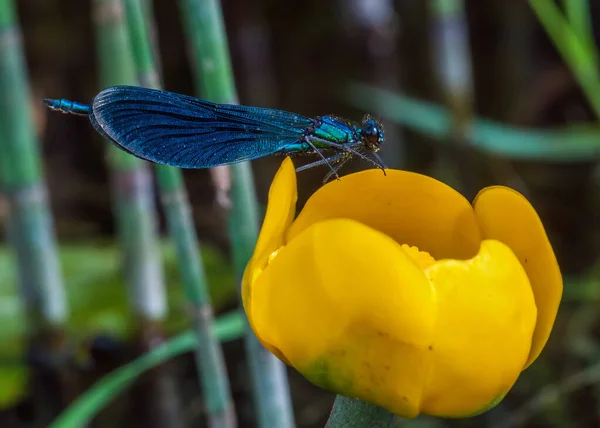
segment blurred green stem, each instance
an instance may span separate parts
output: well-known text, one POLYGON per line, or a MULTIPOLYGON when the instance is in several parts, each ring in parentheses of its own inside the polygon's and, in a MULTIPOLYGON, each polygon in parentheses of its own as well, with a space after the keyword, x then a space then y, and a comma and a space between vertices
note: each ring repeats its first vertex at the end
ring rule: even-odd
POLYGON ((590 54, 590 58, 597 69, 598 63, 598 57, 593 33, 592 18, 590 7, 589 0, 563 0, 566 16, 568 21, 578 35, 580 41, 587 46, 587 49, 590 54))
MULTIPOLYGON (((130 301, 140 319, 146 322, 160 322, 166 316, 167 306, 162 267, 158 248, 157 223, 151 174, 148 164, 117 148, 112 144, 108 145, 115 211, 124 259, 124 266, 130 288, 130 301)), ((120 0, 93 0, 100 71, 100 87, 106 87, 116 85, 133 85, 137 83, 132 51, 126 25, 123 6, 120 0)))
MULTIPOLYGON (((556 46, 558 50, 577 78, 597 117, 600 118, 600 80, 597 67, 597 55, 595 45, 582 38, 582 30, 573 28, 554 1, 542 0, 529 0, 529 3, 540 22, 556 46)), ((581 0, 571 0, 576 2, 581 0)))
MULTIPOLYGON (((213 321, 213 314, 204 266, 200 255, 199 244, 194 225, 182 174, 179 169, 157 164, 155 168, 163 207, 165 211, 169 232, 174 243, 183 285, 189 302, 198 345, 196 349, 196 361, 200 383, 202 387, 209 420, 208 425, 213 428, 233 428, 237 425, 234 406, 231 394, 222 350, 212 327, 213 321)), ((148 28, 152 20, 149 11, 144 11, 142 2, 147 0, 125 0, 128 26, 140 83, 143 86, 160 89, 160 81, 150 41, 148 28)))
POLYGON ((459 141, 464 142, 467 129, 471 119, 473 99, 472 76, 467 23, 463 0, 430 0, 433 20, 433 26, 434 60, 438 77, 452 114, 453 124, 453 137, 459 141))
MULTIPOLYGON (((228 47, 219 0, 180 0, 180 8, 191 50, 196 79, 196 87, 200 96, 210 101, 218 103, 238 103, 237 95, 231 69, 228 47)), ((294 421, 285 365, 261 345, 249 327, 245 342, 253 382, 259 427, 264 428, 290 428, 294 426, 294 421)), ((231 196, 232 204, 229 215, 229 232, 236 272, 240 282, 247 263, 252 255, 258 234, 259 226, 259 218, 251 167, 248 161, 228 167, 231 174, 231 196)), ((222 190, 227 188, 229 184, 225 174, 215 175, 217 187, 222 190)), ((220 168, 217 172, 226 172, 226 169, 220 168)))
POLYGON ((63 326, 69 316, 63 282, 58 262, 57 248, 42 170, 35 125, 31 113, 31 97, 22 45, 22 40, 13 3, 9 0, 0 0, 0 136, 0 186, 6 197, 10 231, 8 238, 16 253, 19 272, 19 283, 25 305, 35 324, 39 322, 52 328, 63 326))
POLYGON ((461 192, 469 197, 474 197, 479 188, 476 181, 474 152, 470 146, 467 136, 472 119, 473 97, 472 74, 467 17, 464 7, 464 0, 429 0, 432 17, 432 27, 433 61, 438 80, 451 114, 451 132, 448 136, 454 145, 449 156, 438 156, 438 162, 445 163, 447 158, 452 159, 452 165, 462 180, 454 185, 461 187, 461 192))

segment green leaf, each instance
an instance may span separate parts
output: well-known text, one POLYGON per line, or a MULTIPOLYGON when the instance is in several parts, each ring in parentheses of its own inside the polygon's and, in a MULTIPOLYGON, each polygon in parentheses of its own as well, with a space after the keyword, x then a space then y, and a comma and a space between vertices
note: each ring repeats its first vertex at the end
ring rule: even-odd
MULTIPOLYGON (((196 340, 193 331, 182 333, 131 362, 120 367, 107 375, 89 389, 64 411, 50 424, 49 428, 78 428, 89 424, 92 418, 128 387, 141 375, 148 370, 177 356, 193 350, 196 345, 196 340)), ((216 336, 223 342, 232 340, 242 337, 246 329, 245 315, 237 310, 217 318, 214 326, 216 336)))
MULTIPOLYGON (((136 319, 128 306, 127 289, 121 270, 121 256, 117 246, 109 242, 64 245, 60 249, 60 259, 71 314, 67 326, 68 334, 76 345, 99 333, 105 334, 123 340, 129 339, 136 319)), ((9 248, 0 246, 0 343, 0 408, 10 407, 20 400, 27 387, 27 367, 24 363, 27 341, 27 319, 20 299, 13 253, 9 248), (3 369, 17 370, 9 376, 4 376, 3 369)), ((223 255, 205 243, 202 247, 202 255, 206 270, 213 306, 216 312, 235 300, 237 291, 232 267, 223 255)), ((165 268, 169 305, 169 315, 165 323, 165 330, 169 335, 187 329, 190 323, 186 309, 187 300, 180 282, 175 251, 172 245, 167 243, 161 246, 165 268)))

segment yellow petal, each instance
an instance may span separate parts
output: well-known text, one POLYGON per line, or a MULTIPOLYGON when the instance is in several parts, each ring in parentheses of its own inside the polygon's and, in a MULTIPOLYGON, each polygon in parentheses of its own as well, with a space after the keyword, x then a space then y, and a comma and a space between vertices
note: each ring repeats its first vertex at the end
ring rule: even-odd
POLYGON ((435 295, 422 270, 392 239, 379 232, 352 220, 337 219, 314 223, 277 252, 268 265, 255 279, 251 301, 252 326, 257 334, 269 347, 277 349, 285 359, 313 383, 330 390, 377 404, 395 413, 409 417, 418 414, 423 387, 429 368, 429 347, 436 316, 435 295))
POLYGON ((533 294, 526 273, 517 258, 507 245, 497 241, 482 241, 480 253, 470 261, 447 260, 439 261, 425 271, 435 288, 438 302, 438 312, 434 343, 431 351, 433 362, 422 405, 423 414, 449 417, 464 417, 484 409, 496 399, 506 394, 516 381, 528 357, 536 319, 536 308, 533 294))
POLYGON ((553 251, 542 224, 535 210, 524 196, 514 190, 501 186, 494 186, 483 189, 477 196, 474 202, 474 208, 484 239, 496 239, 508 245, 516 255, 526 271, 533 290, 538 311, 537 322, 529 357, 524 368, 528 367, 538 356, 546 344, 553 326, 561 299, 563 286, 561 273, 553 251))
MULTIPOLYGON (((267 209, 260 234, 258 238, 254 253, 245 270, 242 282, 242 298, 245 306, 250 297, 253 278, 259 274, 266 265, 270 254, 283 245, 284 233, 294 219, 297 198, 296 177, 295 170, 291 160, 288 156, 282 163, 273 181, 269 192, 267 209)), ((248 313, 248 317, 252 316, 248 313)))
POLYGON ((431 254, 435 259, 448 258, 467 259, 472 257, 478 252, 480 241, 480 234, 472 207, 466 199, 452 188, 439 181, 423 175, 404 171, 387 169, 387 177, 379 170, 368 170, 345 176, 322 187, 313 194, 296 220, 289 229, 287 235, 288 242, 312 224, 318 221, 333 218, 349 218, 360 222, 388 235, 397 242, 416 247, 431 254))

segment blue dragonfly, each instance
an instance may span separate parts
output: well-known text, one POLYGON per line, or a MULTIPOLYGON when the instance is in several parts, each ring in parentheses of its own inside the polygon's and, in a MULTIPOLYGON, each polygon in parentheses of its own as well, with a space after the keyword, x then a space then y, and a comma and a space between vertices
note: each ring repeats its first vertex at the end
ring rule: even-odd
POLYGON ((378 121, 367 115, 360 124, 331 115, 309 118, 290 112, 272 109, 238 105, 217 104, 196 98, 171 92, 134 86, 111 86, 98 93, 89 105, 63 99, 44 99, 45 103, 50 109, 70 114, 88 116, 96 131, 120 148, 139 158, 156 163, 183 168, 208 168, 252 160, 271 155, 317 154, 320 159, 295 169, 299 171, 326 164, 330 170, 324 179, 324 183, 333 177, 339 178, 337 171, 352 158, 360 158, 385 171, 386 167, 378 152, 384 140, 384 129, 378 121))

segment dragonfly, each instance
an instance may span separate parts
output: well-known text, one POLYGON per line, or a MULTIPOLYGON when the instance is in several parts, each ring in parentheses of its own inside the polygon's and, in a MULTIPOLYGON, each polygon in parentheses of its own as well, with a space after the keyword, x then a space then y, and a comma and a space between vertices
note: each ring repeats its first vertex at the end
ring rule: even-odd
POLYGON ((87 116, 97 132, 121 149, 137 157, 152 162, 182 168, 209 168, 253 160, 271 155, 285 155, 316 154, 320 159, 297 168, 297 172, 325 164, 330 169, 323 180, 324 184, 333 177, 339 178, 338 171, 351 159, 360 158, 385 172, 386 166, 378 153, 384 141, 384 129, 380 122, 366 114, 360 124, 332 115, 327 115, 310 118, 294 113, 282 110, 233 104, 218 104, 197 98, 172 92, 135 86, 111 86, 98 93, 89 105, 64 99, 44 99, 47 108, 67 114, 87 116))

